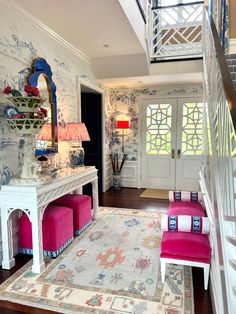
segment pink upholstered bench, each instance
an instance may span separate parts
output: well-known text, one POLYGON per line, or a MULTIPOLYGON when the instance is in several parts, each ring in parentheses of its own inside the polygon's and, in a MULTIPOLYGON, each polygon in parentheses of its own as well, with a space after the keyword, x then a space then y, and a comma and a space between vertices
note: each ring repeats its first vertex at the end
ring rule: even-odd
POLYGON ((67 206, 73 209, 73 217, 74 233, 75 235, 79 235, 91 224, 92 220, 92 202, 91 197, 87 195, 72 194, 68 194, 52 202, 53 205, 67 206))
POLYGON ((168 215, 187 215, 204 217, 205 215, 204 209, 200 203, 195 203, 188 201, 181 201, 177 202, 171 202, 169 206, 168 213, 168 215))
POLYGON ((203 233, 209 233, 209 223, 205 217, 205 212, 203 206, 199 203, 203 201, 201 192, 175 191, 169 191, 169 197, 170 203, 168 211, 168 217, 163 217, 162 222, 162 229, 167 231, 164 232, 162 238, 160 259, 161 261, 161 267, 162 283, 165 279, 165 272, 167 263, 200 267, 204 268, 204 288, 207 289, 209 276, 211 250, 208 235, 203 233))
POLYGON ((209 273, 210 267, 210 261, 211 249, 208 237, 206 234, 199 234, 188 232, 174 232, 168 231, 163 233, 161 245, 161 271, 162 281, 164 284, 165 278, 165 271, 167 263, 200 267, 204 268, 204 287, 206 291, 208 284, 209 273))
POLYGON ((161 269, 162 281, 164 284, 165 276, 166 264, 168 263, 191 266, 200 267, 204 268, 204 285, 205 291, 208 287, 208 283, 210 264, 210 256, 211 250, 208 235, 203 234, 199 234, 188 232, 176 232, 168 231, 163 233, 160 258, 161 262, 161 269))
MULTIPOLYGON (((48 206, 45 210, 42 223, 43 243, 43 252, 44 256, 57 257, 73 240, 73 213, 71 208, 59 206, 48 206)), ((23 214, 19 219, 19 249, 20 253, 27 254, 33 254, 32 245, 32 228, 31 223, 27 215, 23 214)))

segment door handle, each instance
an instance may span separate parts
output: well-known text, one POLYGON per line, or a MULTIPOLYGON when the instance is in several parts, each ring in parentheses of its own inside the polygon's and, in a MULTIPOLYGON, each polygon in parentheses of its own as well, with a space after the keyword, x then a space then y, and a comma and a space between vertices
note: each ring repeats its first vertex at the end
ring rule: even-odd
POLYGON ((171 158, 174 159, 175 159, 175 149, 172 149, 171 152, 171 158))
POLYGON ((180 159, 181 157, 181 149, 178 149, 177 152, 177 159, 180 159))

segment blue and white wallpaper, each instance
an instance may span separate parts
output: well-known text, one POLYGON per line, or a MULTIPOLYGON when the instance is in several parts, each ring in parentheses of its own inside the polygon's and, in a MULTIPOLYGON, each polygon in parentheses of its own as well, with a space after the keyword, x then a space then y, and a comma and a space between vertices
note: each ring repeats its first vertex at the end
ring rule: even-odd
MULTIPOLYGON (((18 172, 21 164, 22 142, 15 134, 11 133, 4 114, 2 113, 4 106, 7 102, 6 98, 1 91, 8 85, 18 89, 22 86, 22 82, 27 73, 27 69, 31 67, 32 61, 36 58, 41 57, 46 59, 52 70, 53 74, 53 79, 57 87, 58 120, 60 125, 77 120, 78 114, 77 83, 77 77, 82 78, 90 83, 94 85, 98 85, 88 63, 70 51, 23 16, 15 10, 0 3, 0 186, 9 182, 11 176, 18 172)), ((51 162, 57 166, 66 165, 68 161, 67 158, 68 146, 59 142, 59 153, 51 157, 51 162)))
POLYGON ((127 89, 123 88, 106 90, 105 113, 106 120, 105 129, 106 141, 105 139, 106 147, 106 152, 117 153, 121 153, 121 140, 120 131, 116 129, 116 120, 124 117, 130 121, 130 129, 125 131, 124 143, 125 151, 128 155, 128 159, 133 161, 138 160, 139 139, 138 130, 140 126, 139 117, 139 113, 141 100, 156 97, 164 97, 175 98, 187 96, 201 96, 203 93, 203 86, 198 84, 198 85, 177 86, 138 88, 140 89, 127 89))

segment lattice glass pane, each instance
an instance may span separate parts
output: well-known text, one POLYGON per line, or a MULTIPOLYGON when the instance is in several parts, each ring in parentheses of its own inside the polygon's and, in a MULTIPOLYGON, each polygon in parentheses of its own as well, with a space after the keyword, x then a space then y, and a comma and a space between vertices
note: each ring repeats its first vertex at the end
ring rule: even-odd
POLYGON ((203 104, 194 102, 192 103, 186 103, 183 105, 183 109, 182 132, 182 154, 187 155, 201 155, 202 153, 202 135, 203 113, 203 104))
POLYGON ((170 154, 171 150, 171 134, 172 112, 172 106, 169 104, 151 104, 147 106, 146 113, 146 154, 170 154))

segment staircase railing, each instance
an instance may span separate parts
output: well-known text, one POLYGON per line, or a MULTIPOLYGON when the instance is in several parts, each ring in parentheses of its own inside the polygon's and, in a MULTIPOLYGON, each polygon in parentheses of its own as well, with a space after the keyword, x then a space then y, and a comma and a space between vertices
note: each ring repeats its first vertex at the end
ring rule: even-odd
POLYGON ((202 26, 204 1, 200 2, 194 2, 186 4, 181 4, 175 5, 154 7, 151 9, 149 21, 149 37, 151 62, 155 62, 165 60, 181 59, 202 57, 202 42, 201 38, 202 32, 202 26))
MULTIPOLYGON (((205 134, 206 138, 205 143, 205 155, 204 170, 201 174, 201 185, 206 196, 208 194, 208 202, 211 203, 211 213, 214 218, 215 243, 213 243, 213 269, 217 272, 215 265, 215 254, 222 254, 222 261, 219 266, 223 268, 224 272, 225 284, 221 281, 222 286, 226 293, 227 297, 225 301, 229 310, 217 310, 217 313, 227 313, 231 314, 235 313, 236 295, 236 209, 235 205, 236 193, 236 142, 235 125, 236 96, 233 85, 216 29, 212 18, 208 18, 207 12, 205 15, 203 29, 204 51, 203 55, 204 67, 205 113, 206 111, 205 134)), ((213 284, 213 294, 217 304, 217 298, 223 298, 224 294, 220 295, 217 284, 213 284)))

